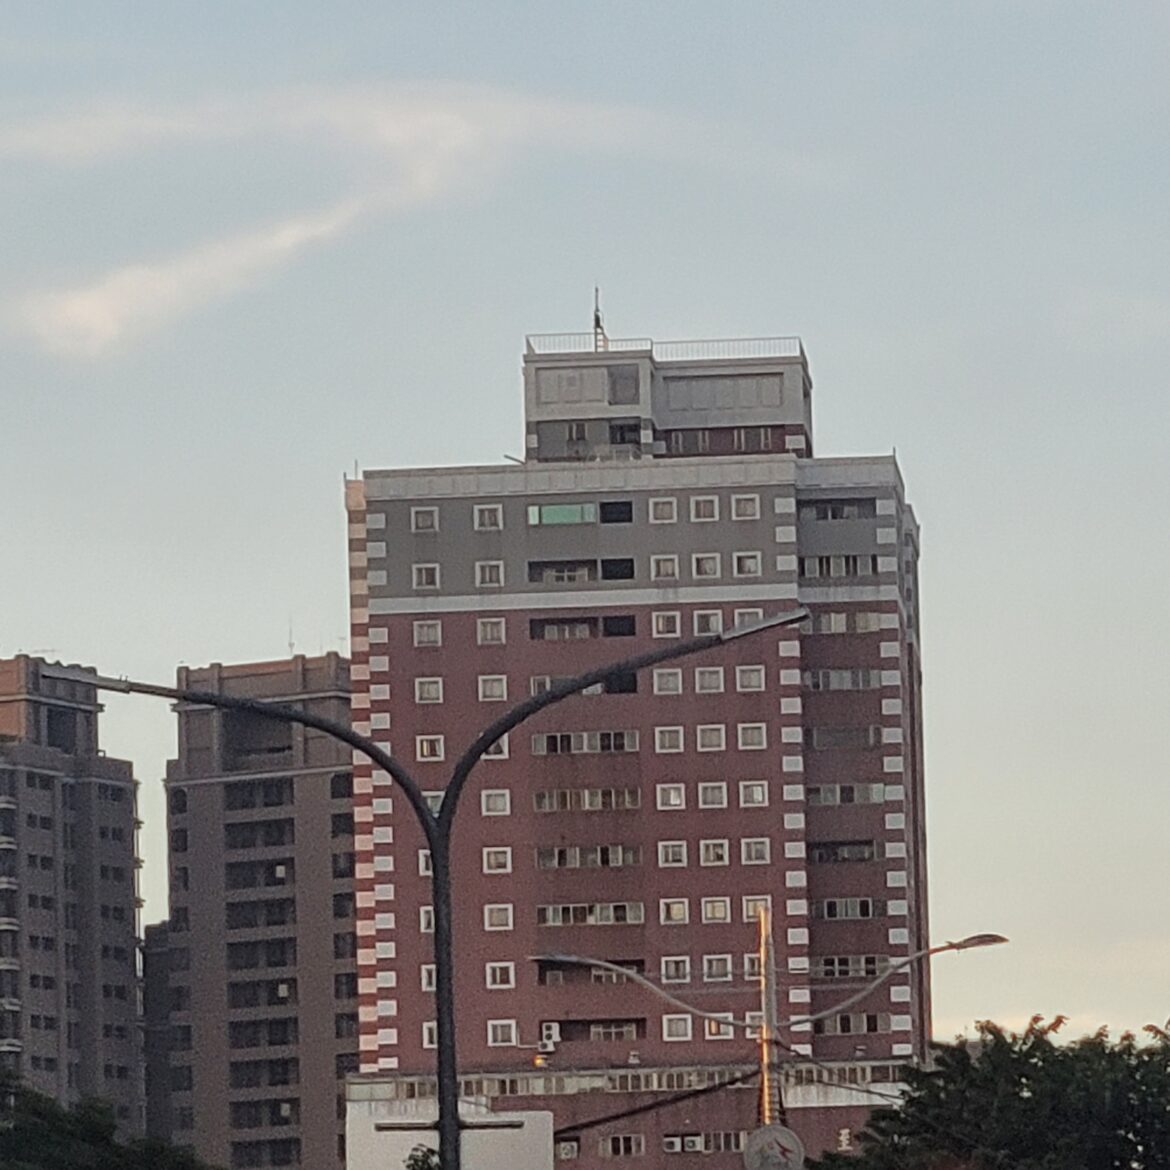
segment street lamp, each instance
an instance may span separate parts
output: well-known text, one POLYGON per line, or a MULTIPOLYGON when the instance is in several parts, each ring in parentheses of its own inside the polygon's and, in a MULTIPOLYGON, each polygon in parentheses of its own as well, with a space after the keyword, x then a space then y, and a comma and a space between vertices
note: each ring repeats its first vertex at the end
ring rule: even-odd
POLYGON ((806 607, 799 607, 718 633, 705 635, 613 662, 559 682, 509 709, 481 732, 457 760, 437 811, 432 811, 418 783, 398 760, 350 727, 285 704, 96 675, 80 668, 45 665, 42 675, 80 683, 100 690, 151 695, 188 703, 246 712, 258 717, 313 728, 346 743, 396 780, 423 832, 430 850, 433 899, 436 1011, 437 1088, 439 1151, 443 1170, 461 1170, 458 1069, 456 1052, 450 844, 453 822, 461 793, 473 768, 489 748, 517 726, 544 709, 619 674, 626 674, 689 656, 772 629, 800 624, 810 616, 806 607))

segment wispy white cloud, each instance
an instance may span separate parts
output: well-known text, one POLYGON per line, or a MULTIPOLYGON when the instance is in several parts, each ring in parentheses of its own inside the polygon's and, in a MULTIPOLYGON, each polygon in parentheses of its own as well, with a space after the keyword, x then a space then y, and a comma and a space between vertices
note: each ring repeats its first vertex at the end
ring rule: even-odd
POLYGON ((14 313, 17 324, 47 348, 92 358, 173 320, 203 304, 238 291, 307 248, 342 234, 366 215, 400 209, 446 195, 456 188, 480 188, 488 175, 525 148, 592 154, 635 154, 702 165, 769 171, 788 181, 821 182, 832 172, 822 161, 736 140, 726 129, 695 118, 681 119, 645 109, 597 103, 561 102, 501 90, 458 86, 415 85, 389 88, 304 89, 214 100, 168 109, 115 106, 0 125, 0 157, 36 159, 52 164, 89 165, 165 146, 286 139, 336 160, 336 151, 376 160, 377 179, 365 169, 359 192, 323 211, 299 216, 144 262, 129 263, 74 287, 32 293, 17 300, 14 313))

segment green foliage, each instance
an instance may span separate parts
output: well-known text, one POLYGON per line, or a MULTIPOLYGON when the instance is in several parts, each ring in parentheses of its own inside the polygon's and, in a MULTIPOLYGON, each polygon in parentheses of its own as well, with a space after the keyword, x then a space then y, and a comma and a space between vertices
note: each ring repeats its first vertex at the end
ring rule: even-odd
POLYGON ((408 1156, 404 1164, 405 1170, 441 1170, 441 1166, 437 1152, 428 1147, 417 1144, 408 1156))
POLYGON ((161 1143, 147 1140, 121 1144, 115 1138, 116 1126, 112 1111, 100 1102, 83 1102, 68 1111, 51 1099, 18 1084, 0 1081, 0 1166, 5 1170, 212 1170, 192 1155, 161 1143))
POLYGON ((1065 1021, 1061 1016, 1048 1025, 1036 1016, 1022 1034, 1009 1033, 990 1023, 979 1024, 979 1040, 939 1048, 933 1070, 908 1070, 909 1094, 897 1108, 876 1109, 860 1139, 860 1155, 831 1154, 811 1164, 821 1170, 1170 1170, 1170 1033, 1147 1026, 1148 1042, 1140 1043, 1128 1032, 1112 1043, 1105 1031, 1062 1046, 1053 1037, 1065 1021))

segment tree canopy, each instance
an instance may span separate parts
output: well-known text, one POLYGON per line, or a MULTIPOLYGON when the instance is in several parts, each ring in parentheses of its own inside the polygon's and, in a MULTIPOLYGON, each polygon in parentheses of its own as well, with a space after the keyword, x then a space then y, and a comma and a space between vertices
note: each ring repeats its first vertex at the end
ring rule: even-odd
POLYGON ((1144 1042, 1127 1032, 1114 1043, 1105 1030, 1066 1045, 1053 1038, 1064 1022, 1062 1016, 1047 1024, 1035 1016, 1024 1033, 1010 1033, 988 1022, 979 1025, 977 1041, 940 1047, 933 1068, 907 1070, 908 1095, 897 1107, 876 1109, 859 1138, 860 1154, 830 1154, 811 1164, 821 1170, 1170 1170, 1170 1033, 1149 1025, 1144 1042))
POLYGON ((83 1102, 70 1109, 63 1108, 50 1098, 11 1081, 0 1081, 0 1166, 7 1170, 213 1170, 193 1155, 157 1141, 139 1140, 124 1144, 116 1139, 116 1125, 111 1109, 99 1102, 83 1102))

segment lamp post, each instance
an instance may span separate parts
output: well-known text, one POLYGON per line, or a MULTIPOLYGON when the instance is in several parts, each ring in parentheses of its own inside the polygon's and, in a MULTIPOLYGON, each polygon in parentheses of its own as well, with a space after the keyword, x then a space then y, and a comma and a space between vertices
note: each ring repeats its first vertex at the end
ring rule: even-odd
POLYGON ((474 766, 494 743, 535 714, 617 674, 626 674, 703 652, 772 629, 799 624, 809 617, 808 609, 802 606, 716 634, 701 636, 598 667, 562 681, 512 707, 483 730, 463 752, 454 767, 438 809, 432 812, 418 783, 399 761, 353 728, 288 705, 103 676, 74 667, 44 666, 41 674, 109 691, 150 695, 193 704, 246 712, 258 717, 313 728, 344 742, 391 776, 400 787, 425 836, 431 857, 433 898, 436 1011, 438 1133, 442 1170, 461 1170, 460 1121, 458 1111, 459 1090, 455 1025, 451 850, 451 835, 459 798, 474 766))

